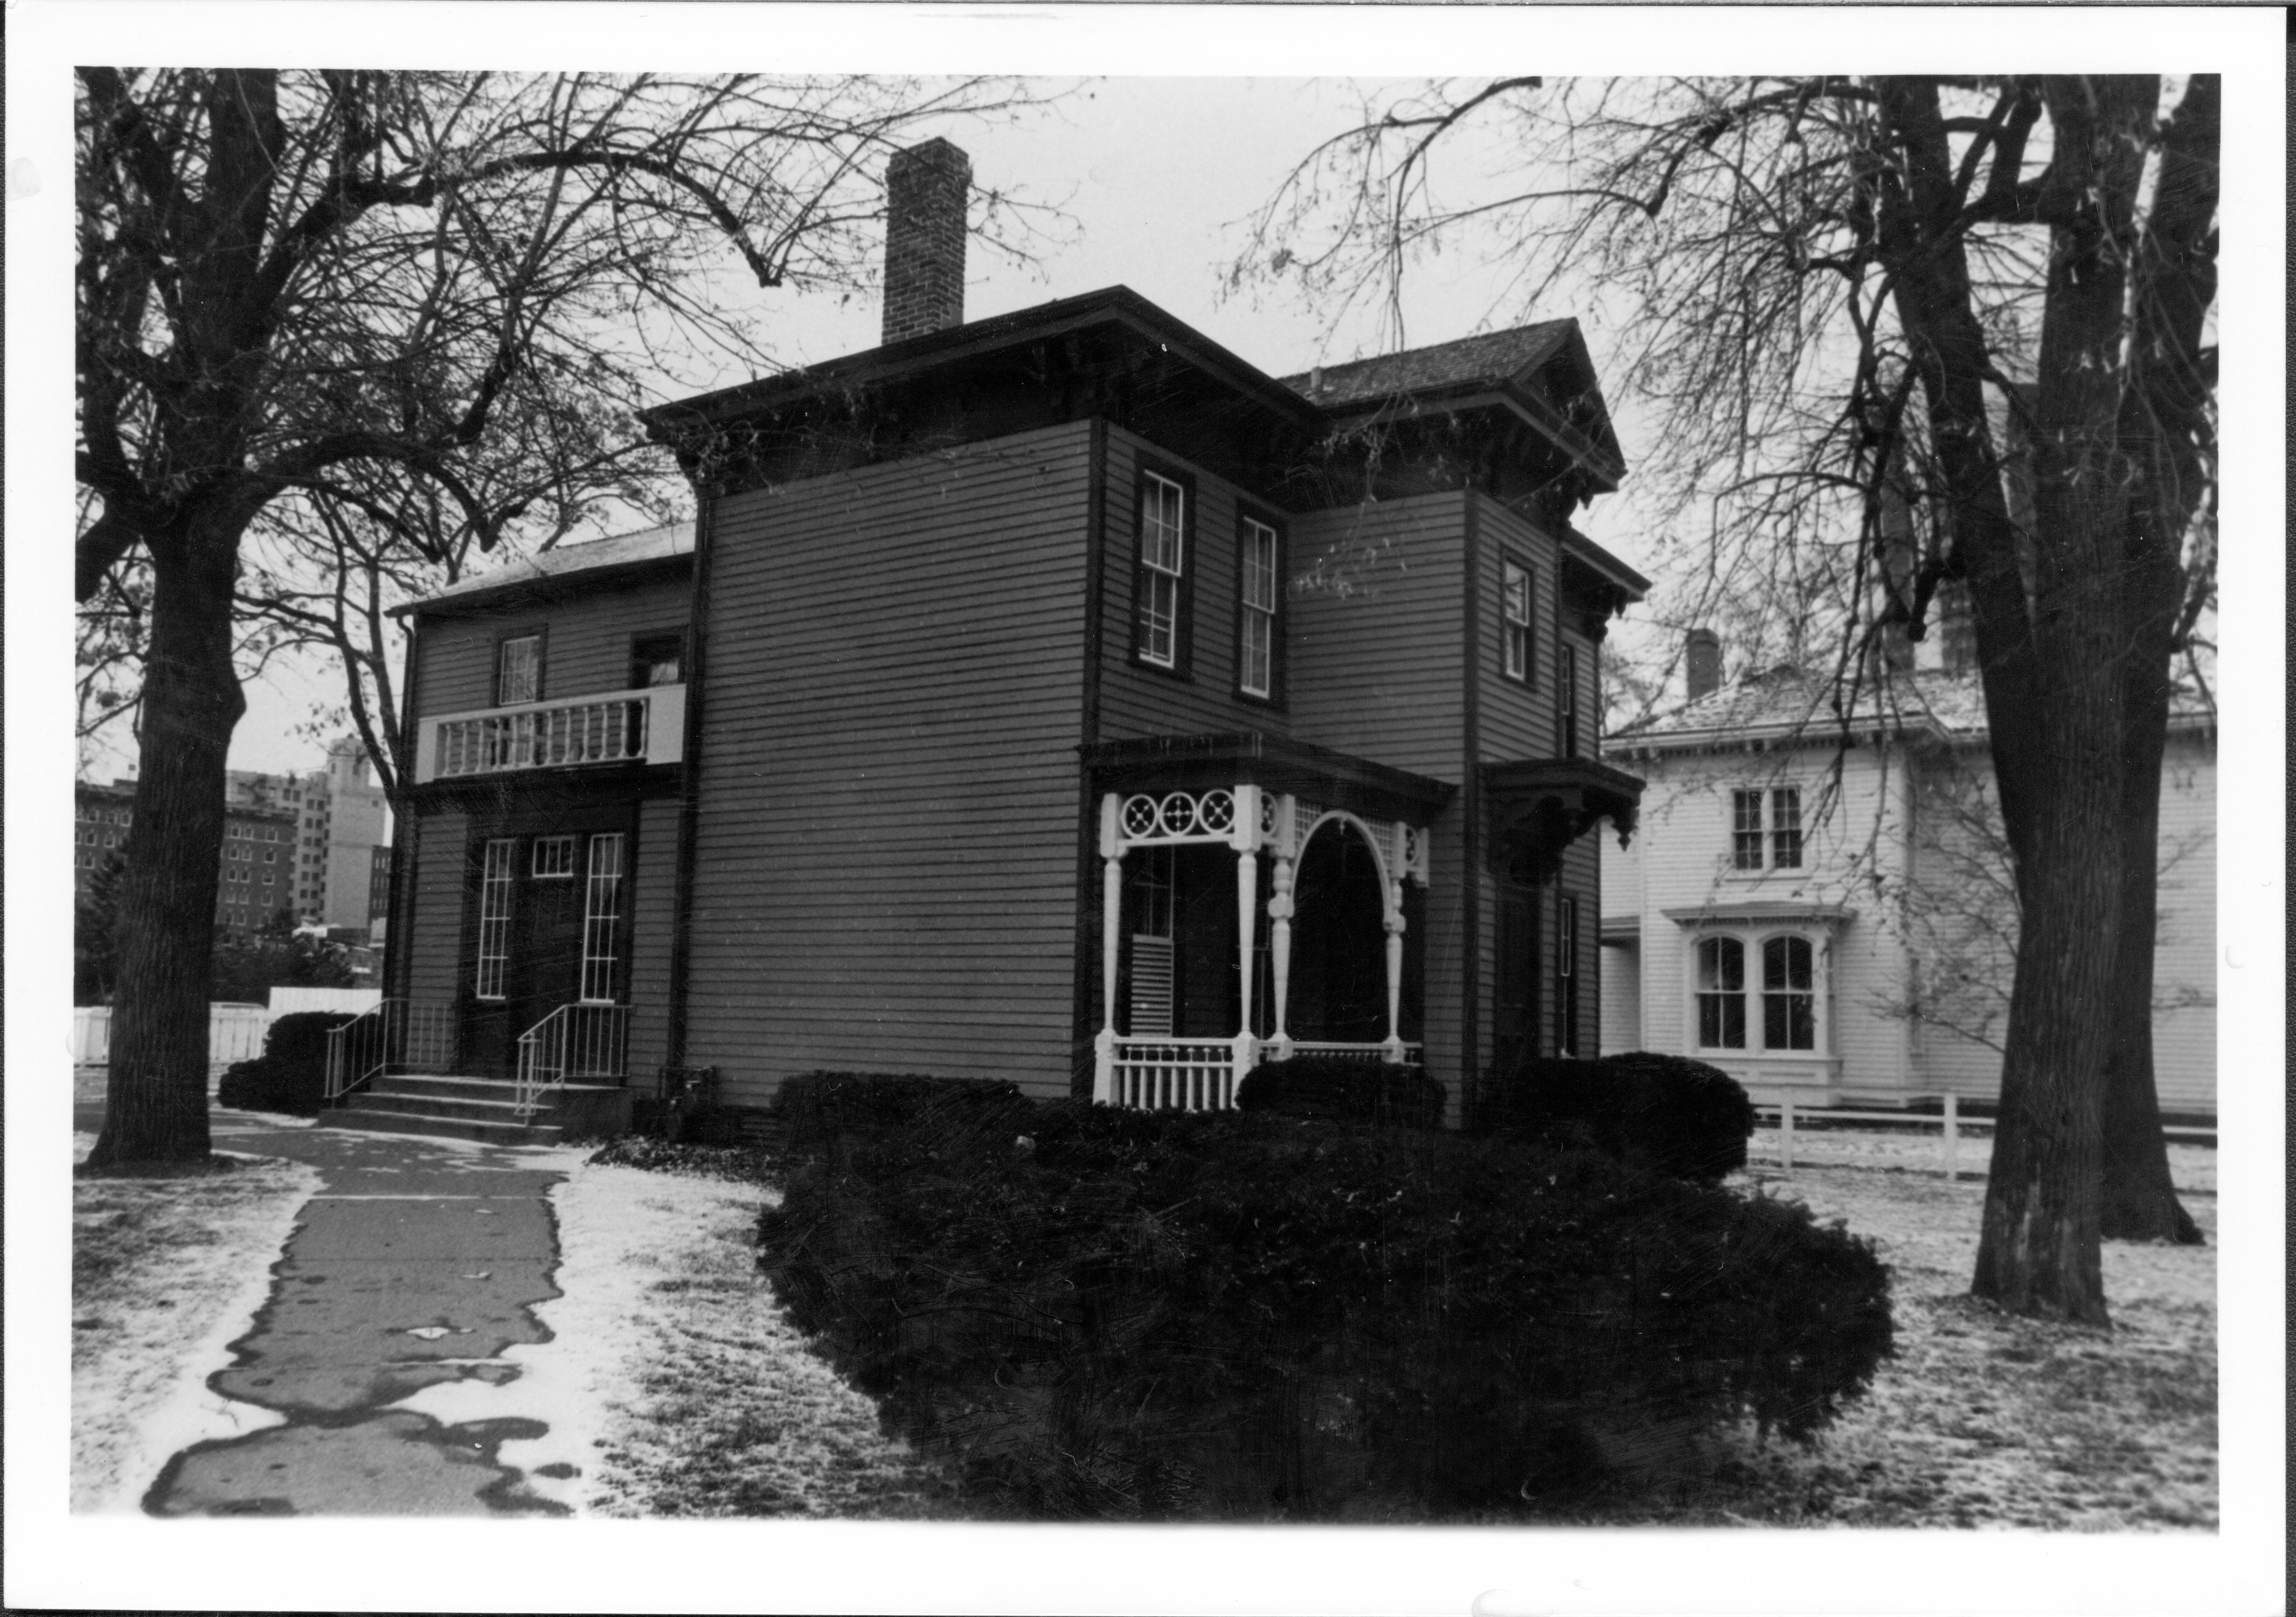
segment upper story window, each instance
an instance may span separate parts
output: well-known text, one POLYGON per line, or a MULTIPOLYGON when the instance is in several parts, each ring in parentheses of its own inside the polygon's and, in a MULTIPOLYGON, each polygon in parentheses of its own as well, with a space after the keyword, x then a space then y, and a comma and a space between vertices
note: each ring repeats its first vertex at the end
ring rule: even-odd
POLYGON ((1178 670, 1183 660, 1186 532, 1186 489, 1182 483, 1153 472, 1143 472, 1139 493, 1139 527, 1136 654, 1139 661, 1154 666, 1178 670))
POLYGON ((1579 755, 1579 654, 1577 646, 1564 645, 1562 650, 1558 676, 1557 699, 1560 726, 1561 755, 1568 759, 1579 755))
POLYGON ((528 635, 501 641, 497 652, 496 706, 504 706, 538 701, 541 688, 543 641, 540 635, 528 635))
POLYGON ((1279 652, 1279 620, 1280 538, 1275 528, 1248 516, 1239 522, 1239 687, 1245 694, 1272 700, 1275 697, 1279 652))
POLYGON ((1773 868, 1800 868, 1803 863, 1801 815, 1799 787, 1776 787, 1768 791, 1767 837, 1765 821, 1766 794, 1760 788, 1733 791, 1733 866, 1740 871, 1757 871, 1765 867, 1765 854, 1773 868))
POLYGON ((629 686, 635 690, 683 683, 683 653, 685 637, 682 632, 639 637, 633 643, 629 686))
POLYGON ((1533 595, 1532 575, 1528 568, 1512 560, 1502 560, 1503 670, 1507 677, 1529 684, 1531 678, 1533 595))

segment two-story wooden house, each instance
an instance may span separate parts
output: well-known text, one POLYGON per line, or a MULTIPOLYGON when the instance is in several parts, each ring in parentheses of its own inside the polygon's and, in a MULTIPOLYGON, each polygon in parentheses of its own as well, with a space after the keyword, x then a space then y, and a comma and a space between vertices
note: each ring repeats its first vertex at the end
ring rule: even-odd
MULTIPOLYGON (((1123 287, 968 324, 960 319, 964 159, 939 141, 895 160, 883 347, 653 411, 647 421, 693 480, 695 524, 564 548, 413 607, 409 718, 419 754, 395 875, 389 1034, 342 1080, 391 1064, 528 1082, 521 1106, 557 1082, 648 1084, 660 1067, 714 1068, 723 1099, 761 1106, 786 1076, 818 1069, 933 1071, 1130 1104, 1221 1105, 1256 1062, 1311 1048, 1419 1061, 1467 1100, 1516 1054, 1592 1049, 1599 1017, 1597 820, 1630 827, 1639 783, 1596 759, 1595 653, 1607 620, 1646 584, 1570 524, 1623 470, 1576 323, 1561 319, 1281 380, 1267 376, 1123 287)), ((488 1102, 466 1081, 435 1096, 488 1102)))

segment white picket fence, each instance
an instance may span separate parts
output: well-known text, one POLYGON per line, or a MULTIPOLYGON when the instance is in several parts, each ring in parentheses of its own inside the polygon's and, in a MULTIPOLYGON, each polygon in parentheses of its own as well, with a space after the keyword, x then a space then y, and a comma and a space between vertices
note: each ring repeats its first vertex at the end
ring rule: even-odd
MULTIPOLYGON (((1895 1132, 1938 1132, 1937 1171, 1949 1181, 1962 1177, 1961 1145, 1965 1134, 1984 1137, 1985 1144, 1972 1171, 1982 1178, 1989 1158, 1993 1119, 1961 1117, 1957 1096, 1942 1096, 1941 1113, 1800 1108, 1790 1098, 1775 1104, 1758 1103, 1755 1107, 1758 1126, 1775 1129, 1777 1135, 1774 1165, 1788 1178, 1794 1170, 1798 1121, 1804 1125, 1803 1139, 1837 1125, 1890 1124, 1895 1132)), ((2214 1128, 2164 1127, 2161 1132, 2169 1141, 2215 1143, 2214 1128)))
MULTIPOLYGON (((274 990, 274 1005, 219 1002, 209 1005, 209 1065, 224 1065, 260 1056, 271 1021, 291 1009, 364 1009, 380 997, 373 990, 274 990), (329 995, 347 1001, 341 1005, 308 1005, 293 1003, 283 1008, 276 1001, 281 993, 329 995)), ((73 1065, 86 1067, 109 1065, 111 1007, 86 1006, 74 1008, 71 1047, 73 1065)))

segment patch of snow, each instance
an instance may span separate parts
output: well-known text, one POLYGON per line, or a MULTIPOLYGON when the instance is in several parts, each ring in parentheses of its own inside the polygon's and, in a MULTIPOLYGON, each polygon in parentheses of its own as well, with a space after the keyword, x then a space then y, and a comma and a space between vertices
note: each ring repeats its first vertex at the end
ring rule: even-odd
MULTIPOLYGON (((272 1270, 303 1206, 322 1182, 318 1172, 304 1165, 259 1159, 229 1174, 188 1179, 95 1179, 74 1184, 75 1240, 83 1258, 106 1260, 74 1286, 70 1507, 76 1512, 134 1512, 169 1457, 190 1444, 280 1424, 284 1417, 220 1397, 207 1388, 208 1377, 232 1363, 231 1345, 248 1332, 272 1289, 272 1270)), ((75 1135, 75 1160, 84 1160, 94 1137, 75 1135)))
POLYGON ((583 1513, 598 1507, 602 1451, 612 1405, 627 1394, 640 1357, 650 1350, 658 1306, 650 1295, 652 1280, 727 1212, 753 1219, 760 1191, 722 1182, 669 1178, 627 1169, 586 1165, 577 1153, 561 1151, 570 1172, 549 1194, 558 1227, 561 1261, 553 1279, 562 1295, 535 1308, 553 1338, 545 1342, 513 1344, 502 1356, 519 1374, 497 1383, 471 1379, 432 1384, 398 1405, 450 1424, 510 1418, 540 1420, 549 1428, 541 1438, 507 1441, 498 1452, 503 1464, 523 1469, 529 1490, 583 1513), (571 1475, 541 1475, 544 1468, 571 1467, 571 1475))

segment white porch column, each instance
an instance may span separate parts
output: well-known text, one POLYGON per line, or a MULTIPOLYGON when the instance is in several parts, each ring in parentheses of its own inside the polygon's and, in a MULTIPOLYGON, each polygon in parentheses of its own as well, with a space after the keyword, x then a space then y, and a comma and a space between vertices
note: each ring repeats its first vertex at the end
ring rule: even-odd
POLYGON ((1391 1063, 1401 1063, 1406 1047, 1399 1036, 1399 1007, 1403 970, 1405 920, 1401 911, 1401 884, 1399 881, 1390 883, 1389 912, 1385 919, 1385 956, 1388 1020, 1388 1036, 1384 1045, 1385 1056, 1391 1063))
POLYGON ((1119 798, 1113 792, 1103 794, 1101 817, 1101 850, 1103 859, 1102 952, 1103 1005, 1103 1025, 1095 1038, 1095 1101, 1100 1104, 1113 1104, 1117 1099, 1115 1074, 1117 997, 1119 974, 1122 856, 1119 821, 1119 798))
POLYGON ((1279 1061, 1290 1059, 1292 1043, 1287 1029, 1288 981, 1292 938, 1293 863, 1284 851, 1277 853, 1272 874, 1273 894, 1267 907, 1271 919, 1272 1008, 1271 1056, 1279 1061))

